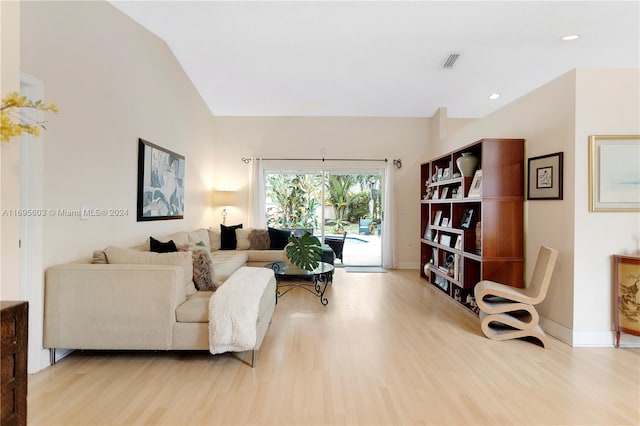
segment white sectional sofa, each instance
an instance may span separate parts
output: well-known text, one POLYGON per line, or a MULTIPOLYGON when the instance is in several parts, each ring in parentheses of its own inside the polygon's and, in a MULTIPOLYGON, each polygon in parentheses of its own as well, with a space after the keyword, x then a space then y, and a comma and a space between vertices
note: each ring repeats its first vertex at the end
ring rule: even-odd
POLYGON ((258 314, 255 326, 256 337, 254 351, 259 348, 273 313, 276 300, 276 283, 271 270, 262 267, 265 263, 284 260, 284 250, 252 250, 249 244, 246 250, 219 250, 219 234, 212 230, 201 229, 190 232, 179 232, 158 240, 173 241, 178 247, 186 245, 186 250, 172 253, 151 253, 147 243, 130 249, 111 247, 94 252, 94 261, 79 261, 53 266, 45 271, 44 346, 52 351, 52 363, 55 363, 55 349, 144 350, 208 350, 215 353, 210 344, 210 298, 215 297, 216 291, 198 291, 193 282, 193 247, 208 251, 213 265, 213 281, 216 286, 240 286, 239 281, 253 280, 264 288, 259 298, 258 314))

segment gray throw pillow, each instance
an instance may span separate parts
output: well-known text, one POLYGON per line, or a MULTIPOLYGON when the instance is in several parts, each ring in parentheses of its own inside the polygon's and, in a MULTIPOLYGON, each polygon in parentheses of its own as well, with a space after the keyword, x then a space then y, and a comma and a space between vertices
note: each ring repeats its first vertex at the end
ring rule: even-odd
POLYGON ((209 252, 205 249, 197 249, 192 251, 193 263, 193 281, 197 290, 202 291, 211 291, 216 289, 213 279, 213 264, 209 252))
POLYGON ((253 229, 249 235, 250 249, 253 250, 270 250, 270 239, 269 235, 268 230, 264 229, 253 229))

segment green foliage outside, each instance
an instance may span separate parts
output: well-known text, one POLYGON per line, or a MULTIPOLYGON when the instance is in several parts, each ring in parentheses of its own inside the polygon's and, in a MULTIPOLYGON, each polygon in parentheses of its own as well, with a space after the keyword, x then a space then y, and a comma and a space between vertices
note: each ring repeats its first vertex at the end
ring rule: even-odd
POLYGON ((272 174, 267 176, 267 183, 266 187, 267 195, 276 205, 266 211, 267 225, 276 228, 317 228, 318 222, 316 215, 316 208, 319 204, 320 198, 321 179, 320 175, 306 174, 293 175, 287 174, 272 174))
MULTIPOLYGON (((268 226, 279 228, 318 228, 319 218, 315 211, 320 207, 322 177, 318 174, 268 174, 266 182, 266 188, 267 196, 274 205, 267 209, 266 216, 268 226)), ((341 233, 344 228, 352 223, 356 223, 363 218, 371 219, 376 223, 380 223, 381 217, 381 179, 380 175, 330 174, 326 176, 324 192, 326 204, 333 207, 335 214, 335 219, 326 219, 325 225, 331 226, 333 232, 341 233)))

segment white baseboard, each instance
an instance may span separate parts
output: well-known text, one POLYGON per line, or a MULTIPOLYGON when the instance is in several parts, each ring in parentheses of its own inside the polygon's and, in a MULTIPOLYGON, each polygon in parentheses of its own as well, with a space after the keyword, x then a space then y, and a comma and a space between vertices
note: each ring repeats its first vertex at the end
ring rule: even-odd
POLYGON ((419 263, 413 262, 403 262, 398 265, 397 269, 412 269, 419 270, 420 268, 419 263))
MULTIPOLYGON (((615 331, 576 331, 563 326, 551 320, 541 317, 540 322, 541 326, 546 333, 573 347, 615 347, 615 331)), ((640 348, 640 337, 621 333, 620 347, 640 348)))
POLYGON ((572 330, 544 317, 540 317, 540 325, 545 332, 550 335, 571 346, 573 346, 573 332, 572 330))

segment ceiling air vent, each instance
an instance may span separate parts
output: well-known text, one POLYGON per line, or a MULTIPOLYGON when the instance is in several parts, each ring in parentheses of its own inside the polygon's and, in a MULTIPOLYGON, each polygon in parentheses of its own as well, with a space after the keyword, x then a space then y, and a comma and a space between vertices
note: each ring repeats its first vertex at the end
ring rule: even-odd
POLYGON ((445 69, 453 68, 453 67, 455 64, 460 55, 455 53, 454 54, 450 54, 446 60, 445 61, 442 67, 445 69))

